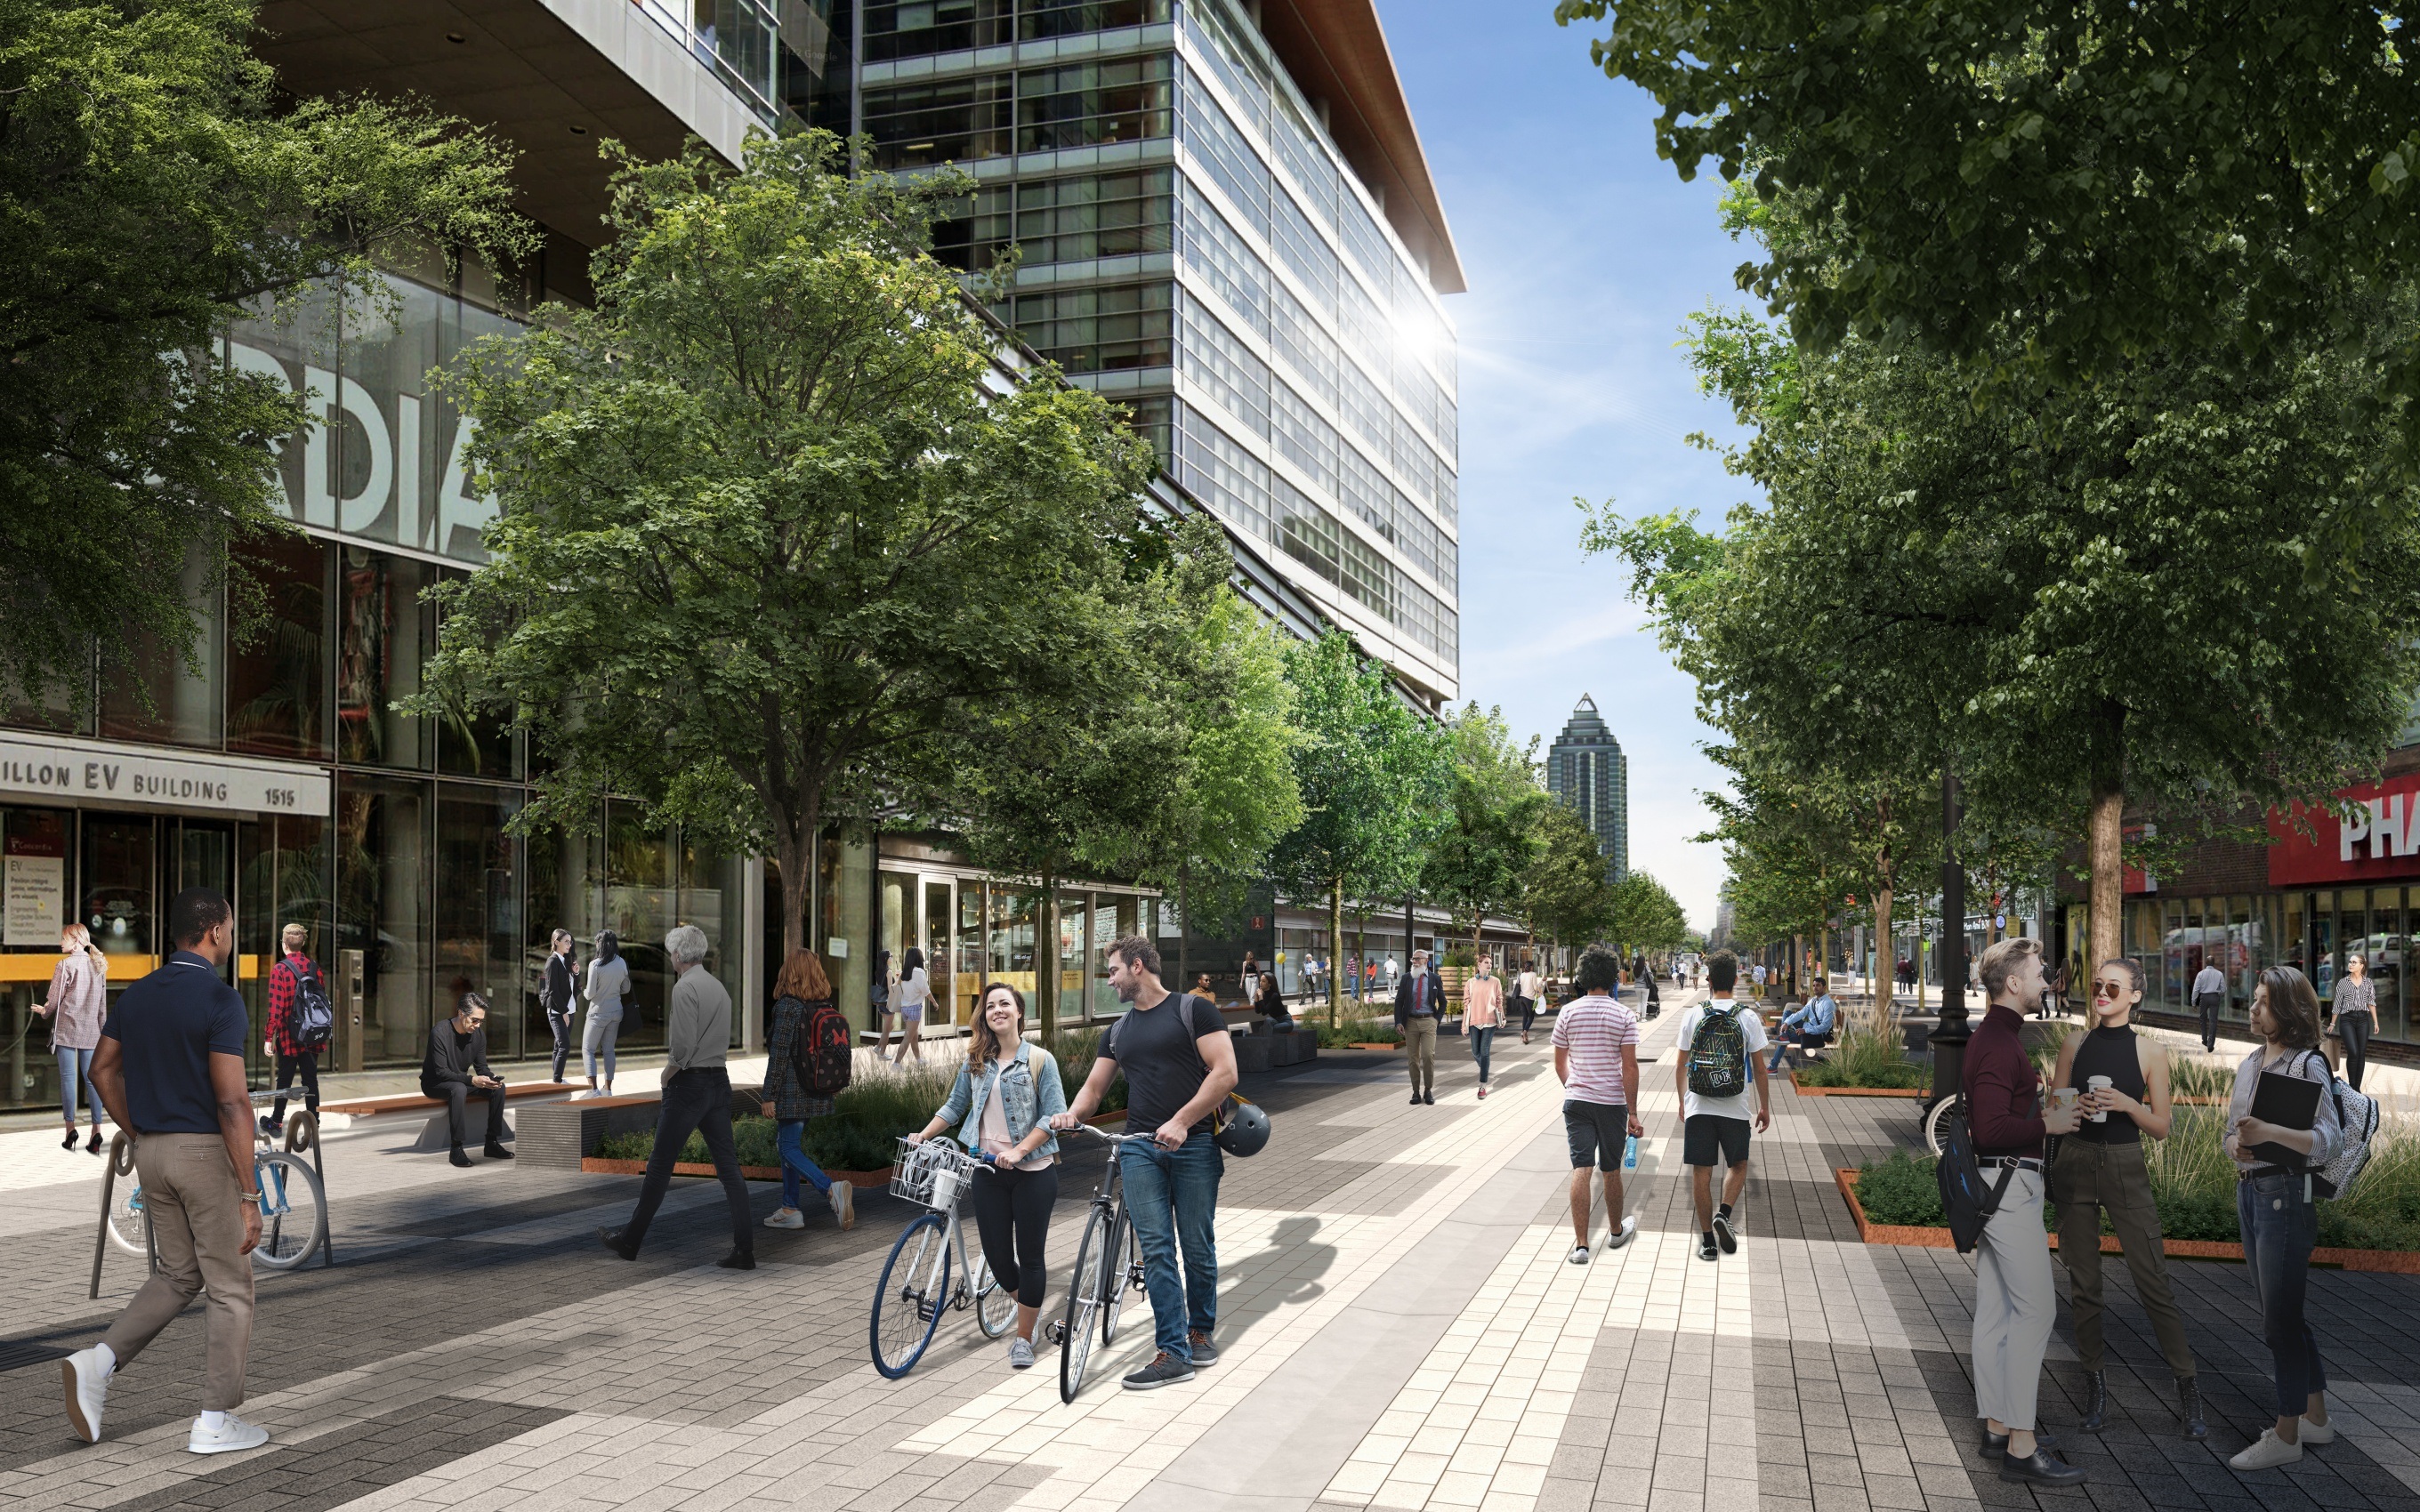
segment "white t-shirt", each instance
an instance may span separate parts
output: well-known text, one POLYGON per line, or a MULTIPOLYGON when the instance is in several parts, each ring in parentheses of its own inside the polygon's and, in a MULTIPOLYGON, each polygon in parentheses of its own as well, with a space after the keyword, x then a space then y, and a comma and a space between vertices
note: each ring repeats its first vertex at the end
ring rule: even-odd
POLYGON ((1692 1007, 1681 1025, 1675 1051, 1680 1057, 1685 1089, 1685 1065, 1699 1026, 1710 1011, 1728 1010, 1738 1014, 1744 1034, 1746 1057, 1751 1064, 1746 1069, 1747 1084, 1739 1095, 1729 1098, 1701 1098, 1693 1091, 1684 1091, 1684 1119, 1707 1115, 1752 1121, 1756 1112, 1753 1063, 1758 1054, 1769 1045, 1761 1016, 1750 1004, 1734 999, 1712 999, 1692 1007))

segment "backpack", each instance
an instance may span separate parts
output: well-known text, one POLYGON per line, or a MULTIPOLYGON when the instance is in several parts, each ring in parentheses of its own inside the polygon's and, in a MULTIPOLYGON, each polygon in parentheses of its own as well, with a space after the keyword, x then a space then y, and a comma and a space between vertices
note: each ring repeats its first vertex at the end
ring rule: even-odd
POLYGON ((1746 1048, 1738 1008, 1717 1015, 1710 1007, 1693 1033, 1688 1050, 1687 1090, 1699 1098, 1729 1098, 1742 1095, 1747 1087, 1746 1048))
POLYGON ((830 1000, 819 1000, 807 1006, 807 1013, 791 1048, 791 1067, 798 1085, 809 1097, 830 1099, 850 1085, 853 1072, 853 1041, 848 1024, 830 1000))
POLYGON ((295 994, 289 1013, 288 1033, 290 1040, 307 1052, 315 1054, 332 1044, 334 1036, 334 1010, 318 967, 315 964, 307 972, 294 971, 295 994))
POLYGON ((2019 1166, 2004 1163, 1997 1182, 1986 1187, 1962 1099, 1943 1119, 1941 1128, 1942 1152, 1935 1164, 1936 1180, 1941 1204, 1958 1254, 1973 1253, 1988 1221, 1995 1212, 2019 1166))
POLYGON ((2363 1171, 2371 1155, 2370 1144, 2376 1134, 2380 1119, 2378 1102, 2336 1076, 2320 1058, 2341 1126, 2343 1148, 2334 1160, 2310 1171, 2313 1194, 2323 1199, 2340 1198, 2363 1171))

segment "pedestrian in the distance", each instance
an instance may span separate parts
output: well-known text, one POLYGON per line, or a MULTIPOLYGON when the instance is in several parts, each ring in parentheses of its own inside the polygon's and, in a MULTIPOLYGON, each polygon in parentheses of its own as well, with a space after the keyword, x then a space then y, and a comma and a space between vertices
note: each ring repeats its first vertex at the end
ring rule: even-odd
POLYGON ((1480 955, 1473 977, 1464 985, 1464 1012, 1465 1027, 1479 1073, 1478 1097, 1482 1101, 1489 1095, 1492 1041, 1504 1021, 1503 980, 1495 975, 1493 955, 1480 955))
POLYGON ((2367 978, 2366 953, 2357 949, 2348 955, 2346 978, 2337 984, 2334 998, 2334 1031, 2342 1045, 2345 1079, 2354 1089, 2361 1089, 2366 1069, 2366 1044, 2377 1026, 2376 985, 2367 978))
POLYGON ((2261 972, 2251 1007, 2251 1028, 2263 1041, 2238 1066, 2224 1147, 2239 1170, 2238 1213, 2247 1272, 2261 1304, 2264 1339, 2273 1357, 2276 1423, 2228 1462, 2240 1472, 2271 1468, 2301 1460, 2304 1445, 2331 1443, 2335 1438, 2324 1399, 2327 1379, 2305 1310, 2309 1262, 2318 1233, 2309 1170, 2328 1165, 2342 1150, 2342 1124, 2325 1085, 2331 1078, 2317 1049, 2320 1036, 2319 1001, 2304 976, 2292 966, 2276 966, 2261 972), (2261 1075, 2277 1074, 2322 1083, 2312 1130, 2294 1131, 2250 1117, 2261 1075))
POLYGON ((2078 1357, 2086 1380, 2086 1405, 2079 1427, 2098 1433, 2106 1427, 2108 1399, 2103 1361, 2101 1217, 2105 1211, 2178 1389, 2186 1438, 2207 1438, 2193 1356, 2164 1263, 2164 1244, 2143 1141, 2167 1138, 2173 1122, 2166 1053, 2133 1028, 2131 1019, 2144 994, 2140 968, 2123 957, 2103 961, 2093 976, 2089 1026, 2064 1036, 2053 1084, 2077 1089, 2082 1122, 2063 1143, 2050 1180, 2059 1216, 2060 1255, 2068 1273, 2078 1357))
POLYGON ((1412 1089, 1411 1103, 1434 1104, 1435 1058, 1437 1031, 1444 1011, 1441 981, 1428 964, 1428 951, 1414 950, 1410 969, 1396 989, 1394 1022, 1404 1038, 1412 1089))
POLYGON ((612 1096, 615 1067, 615 1043, 624 1013, 624 1004, 631 984, 628 963, 621 957, 614 930, 600 930, 594 939, 594 953, 587 970, 585 991, 588 1006, 582 1039, 583 1063, 589 1091, 597 1092, 600 1054, 603 1067, 603 1094, 612 1096))
POLYGON ((2045 1136, 2073 1134, 2080 1116, 2075 1106, 2043 1106, 2040 1081, 2023 1042, 2024 1014, 2040 997, 2042 962, 2038 939, 2004 938, 1984 951, 1978 969, 1990 1005, 1966 1049, 1962 1083, 1975 1150, 1987 1185, 2008 1181, 1976 1250, 1977 1298, 1972 1317, 1972 1357, 1985 1458, 1996 1458, 2004 1480, 2059 1486, 2081 1485, 2086 1472, 2061 1459, 2037 1437, 2040 1371, 2055 1316, 2055 1285, 2042 1211, 2045 1136))
POLYGON ((802 1138, 807 1119, 830 1115, 834 1109, 833 1098, 813 1093, 798 1073, 798 1049, 816 1015, 833 1007, 833 992, 815 952, 802 949, 792 952, 776 980, 768 1030, 766 1080, 762 1089, 762 1115, 776 1120, 778 1148, 783 1168, 783 1205, 764 1221, 764 1227, 779 1229, 801 1229, 805 1223, 800 1208, 802 1180, 817 1189, 844 1230, 854 1227, 853 1185, 834 1180, 803 1152, 802 1138))
POLYGON ((1738 969, 1735 956, 1723 950, 1709 961, 1709 999, 1693 1007, 1679 1025, 1674 1074, 1683 1114, 1683 1164, 1689 1168, 1696 1213, 1701 1231, 1699 1258, 1710 1261, 1739 1247, 1733 1213, 1747 1180, 1751 1133, 1762 1134, 1771 1126, 1768 1068, 1757 1053, 1767 1044, 1761 1016, 1750 1004, 1734 1001, 1738 969), (1714 1199, 1713 1170, 1718 1152, 1727 1168, 1719 1207, 1714 1199), (1752 1109, 1747 1095, 1751 1074, 1756 1097, 1752 1109))
POLYGON ((260 1238, 261 1211, 254 1161, 255 1129, 244 1062, 250 1026, 243 999, 218 977, 234 946, 233 910, 222 893, 196 887, 176 894, 168 912, 169 933, 178 948, 163 966, 126 989, 106 1021, 91 1073, 114 1119, 131 1141, 158 1264, 98 1344, 62 1361, 69 1419, 78 1438, 98 1443, 111 1377, 132 1360, 200 1294, 205 1296, 206 1331, 201 1411, 189 1431, 188 1451, 208 1455, 254 1448, 269 1441, 268 1430, 239 1419, 254 1311, 252 1252, 260 1238))
POLYGON ((2206 1053, 2214 1051, 2220 1014, 2226 1001, 2227 992, 2226 979, 2213 962, 2206 960, 2193 981, 2191 995, 2199 1022, 2200 1035, 2206 1053))
POLYGON ((288 1100, 284 1095, 299 1076, 303 1087, 305 1108, 316 1117, 319 1104, 317 1043, 305 1043, 299 1033, 297 1005, 308 982, 323 995, 327 992, 318 965, 303 951, 310 936, 306 925, 290 921, 281 931, 282 958, 270 973, 264 1049, 273 1057, 277 1098, 271 1114, 261 1119, 262 1132, 273 1136, 283 1123, 288 1100))
POLYGON ((921 1063, 921 1029, 932 986, 921 948, 910 947, 905 950, 902 960, 902 973, 893 992, 893 1002, 900 1021, 903 1036, 893 1063, 903 1065, 911 1055, 921 1063))
POLYGON ((890 1049, 892 1013, 892 1002, 897 976, 893 966, 892 951, 885 949, 878 952, 871 971, 870 1002, 873 1018, 872 1028, 876 1031, 877 1055, 887 1057, 890 1049))
POLYGON ((540 986, 540 1004, 552 1036, 551 1081, 562 1084, 573 1043, 572 1025, 577 1007, 575 971, 572 961, 575 939, 567 930, 558 928, 552 932, 540 986))
POLYGON ((666 1006, 666 1060, 659 1121, 642 1191, 629 1220, 622 1227, 598 1229, 598 1238, 608 1249, 626 1260, 634 1261, 671 1181, 674 1167, 691 1132, 702 1134, 727 1198, 734 1247, 717 1265, 726 1269, 754 1270, 753 1235, 748 1194, 736 1155, 726 1055, 731 1037, 731 1000, 727 990, 703 966, 710 943, 698 926, 680 923, 666 934, 663 949, 677 974, 666 1006))
POLYGON ((88 1106, 91 1125, 87 1150, 98 1155, 103 1147, 100 1129, 103 1108, 89 1078, 106 1011, 106 957, 91 944, 87 927, 78 922, 63 926, 58 943, 62 957, 53 972, 47 1001, 34 1006, 37 1013, 50 1018, 50 1041, 55 1056, 65 1129, 62 1149, 73 1150, 77 1143, 77 1111, 80 1100, 88 1106))
POLYGON ((1544 989, 1543 980, 1533 963, 1526 965, 1517 978, 1513 1006, 1518 1014, 1523 1044, 1529 1044, 1540 998, 1544 989))
POLYGON ((1048 1226, 1060 1185, 1057 1141, 1048 1121, 1068 1109, 1055 1057, 1024 1037, 1025 999, 1015 987, 998 981, 985 987, 968 1051, 947 1101, 923 1129, 908 1137, 917 1145, 955 1123, 959 1144, 981 1161, 972 1186, 973 1210, 985 1258, 998 1284, 1017 1299, 1016 1324, 1008 1352, 1011 1368, 1023 1369, 1034 1365, 1033 1331, 1047 1289, 1046 1257, 1048 1226))
POLYGON ((1568 1189, 1575 1243, 1567 1259, 1574 1264, 1588 1264, 1591 1255, 1590 1167, 1599 1172, 1608 1220, 1608 1249, 1627 1244, 1636 1233, 1637 1217, 1627 1214, 1621 1168, 1630 1140, 1646 1133, 1638 1110, 1637 1026, 1618 996, 1619 964, 1609 952, 1593 949, 1582 955, 1575 975, 1575 998, 1562 1007, 1553 1031, 1556 1073, 1565 1089, 1562 1109, 1573 1172, 1568 1189))

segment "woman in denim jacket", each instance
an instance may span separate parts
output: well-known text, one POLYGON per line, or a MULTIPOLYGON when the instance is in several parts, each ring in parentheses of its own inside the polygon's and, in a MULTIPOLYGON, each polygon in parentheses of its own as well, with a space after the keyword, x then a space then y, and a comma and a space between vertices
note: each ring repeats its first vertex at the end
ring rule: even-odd
POLYGON ((2328 1443, 2335 1437, 2326 1409, 2324 1370, 2305 1313, 2308 1263, 2318 1233, 2309 1171, 2333 1162, 2344 1147, 2328 1069, 2317 1047, 2320 1038, 2319 1003, 2308 980, 2293 966, 2277 966, 2262 971, 2251 1008, 2250 1026, 2265 1041, 2238 1069, 2224 1145, 2239 1170, 2239 1217, 2247 1268, 2262 1307, 2264 1337, 2273 1356, 2277 1399, 2276 1425, 2229 1461, 2236 1470, 2265 1469, 2299 1461, 2306 1444, 2328 1443), (2266 1072, 2322 1083, 2312 1130, 2290 1130, 2250 1117, 2259 1079, 2266 1072))
POLYGON ((948 1100, 923 1130, 908 1137, 916 1145, 956 1123, 958 1141, 983 1164, 971 1192, 983 1249, 996 1281, 1018 1299, 1016 1331, 1010 1346, 1010 1364, 1019 1370, 1034 1364, 1033 1330, 1045 1291, 1047 1227, 1059 1190, 1058 1146, 1046 1120, 1067 1108, 1056 1060, 1047 1051, 1022 1039, 1026 1002, 1016 988, 998 982, 985 986, 967 1057, 948 1100))

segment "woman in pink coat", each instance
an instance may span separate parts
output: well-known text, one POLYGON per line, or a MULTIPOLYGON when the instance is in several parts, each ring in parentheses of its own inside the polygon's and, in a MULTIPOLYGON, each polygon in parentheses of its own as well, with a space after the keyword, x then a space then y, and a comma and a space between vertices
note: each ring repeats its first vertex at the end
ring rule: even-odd
POLYGON ((1481 1083, 1478 1095, 1482 1100, 1487 1097, 1493 1036, 1504 1021, 1503 981, 1494 974, 1492 955, 1481 955, 1473 977, 1465 983, 1463 995, 1465 1026, 1479 1071, 1481 1083))
POLYGON ((54 970, 46 1004, 36 1005, 36 1011, 51 1019, 50 1037, 56 1057, 66 1134, 61 1149, 75 1149, 79 1089, 90 1110, 91 1133, 87 1149, 96 1155, 101 1150, 101 1122, 103 1111, 88 1079, 91 1061, 100 1040, 106 1004, 106 958, 91 942, 85 925, 71 922, 61 929, 60 945, 62 958, 54 970))

